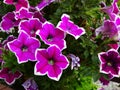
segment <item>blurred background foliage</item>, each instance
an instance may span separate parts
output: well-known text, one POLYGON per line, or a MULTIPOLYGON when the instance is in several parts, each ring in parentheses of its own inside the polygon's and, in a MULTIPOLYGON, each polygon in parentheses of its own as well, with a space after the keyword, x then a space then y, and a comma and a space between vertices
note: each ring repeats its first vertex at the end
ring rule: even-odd
MULTIPOLYGON (((3 56, 3 58, 7 63, 6 62, 6 67, 8 67, 15 71, 14 69, 16 69, 22 71, 24 74, 22 79, 15 81, 17 82, 10 87, 14 88, 16 90, 15 88, 17 87, 17 90, 19 86, 19 90, 23 90, 22 86, 21 85, 23 82, 24 81, 30 77, 34 77, 35 80, 39 86, 40 90, 97 90, 98 86, 92 81, 97 81, 100 77, 101 74, 99 72, 99 62, 97 54, 102 51, 104 51, 108 50, 109 47, 106 45, 109 43, 115 43, 107 38, 106 39, 105 41, 101 40, 101 36, 97 37, 95 37, 95 29, 101 25, 102 25, 104 15, 105 16, 106 16, 105 13, 101 12, 100 7, 100 2, 103 1, 109 6, 111 4, 112 0, 59 0, 59 2, 54 2, 52 3, 48 6, 44 8, 42 12, 44 12, 44 16, 47 20, 51 22, 55 25, 57 25, 58 21, 60 21, 60 18, 63 13, 70 15, 72 21, 76 24, 81 27, 84 27, 86 31, 86 34, 82 36, 77 40, 75 40, 72 36, 68 35, 67 35, 66 39, 67 45, 67 50, 66 48, 63 52, 63 54, 67 55, 71 53, 76 55, 76 56, 80 57, 80 63, 81 65, 79 69, 77 70, 71 70, 70 67, 70 65, 68 69, 64 70, 61 78, 58 82, 51 80, 46 76, 35 76, 34 73, 34 64, 36 63, 30 62, 22 64, 19 65, 16 60, 17 60, 14 54, 10 52, 7 51, 3 56)), ((8 12, 10 12, 14 10, 15 9, 14 6, 4 4, 1 0, 0 2, 0 20, 2 19, 2 15, 3 16, 8 12)), ((40 0, 29 0, 30 5, 32 6, 36 6, 40 0)), ((5 39, 6 37, 7 39, 8 34, 0 32, 0 37, 5 39)))

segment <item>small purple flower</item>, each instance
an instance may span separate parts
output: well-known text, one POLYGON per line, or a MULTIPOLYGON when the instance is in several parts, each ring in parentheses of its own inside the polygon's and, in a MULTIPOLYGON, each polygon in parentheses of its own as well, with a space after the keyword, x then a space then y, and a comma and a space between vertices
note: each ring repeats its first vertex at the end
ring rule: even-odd
POLYGON ((76 69, 74 70, 78 70, 78 67, 80 67, 80 58, 75 56, 74 54, 69 54, 68 57, 71 58, 72 62, 71 60, 71 70, 76 69))
POLYGON ((15 14, 12 12, 8 12, 7 14, 2 17, 2 20, 0 26, 2 31, 10 32, 12 28, 18 26, 18 25, 20 21, 21 20, 15 20, 15 14))
POLYGON ((32 37, 35 37, 36 36, 36 32, 40 30, 42 27, 42 23, 38 20, 40 19, 34 18, 31 19, 22 21, 19 25, 19 32, 24 31, 32 37))
POLYGON ((111 6, 106 6, 101 9, 102 11, 108 14, 111 19, 114 17, 111 15, 115 14, 118 14, 119 13, 119 9, 117 4, 118 0, 113 0, 113 2, 111 6))
POLYGON ((58 81, 59 81, 60 78, 62 74, 62 71, 68 67, 69 63, 67 58, 61 53, 60 49, 56 46, 50 46, 47 50, 45 49, 37 49, 35 55, 37 60, 37 64, 36 62, 34 70, 35 75, 46 75, 47 73, 47 76, 51 79, 58 81))
POLYGON ((22 85, 25 89, 26 90, 39 90, 38 87, 38 86, 34 80, 33 78, 29 78, 29 79, 25 81, 22 85))
POLYGON ((29 7, 29 3, 28 0, 4 0, 4 3, 12 5, 15 5, 16 11, 19 11, 22 7, 27 8, 29 7))
POLYGON ((35 61, 35 53, 36 49, 40 47, 40 43, 39 40, 38 40, 35 38, 31 37, 26 33, 22 31, 22 33, 21 31, 18 37, 18 39, 14 39, 13 41, 7 43, 8 46, 10 50, 14 53, 15 53, 16 57, 17 57, 18 63, 23 63, 29 61, 27 60, 34 61, 35 61))
POLYGON ((63 31, 75 37, 75 39, 78 39, 81 35, 85 34, 85 32, 84 28, 78 26, 73 23, 75 22, 70 21, 70 16, 66 14, 63 14, 61 18, 62 21, 59 22, 57 26, 57 28, 58 28, 63 31))
POLYGON ((23 8, 23 7, 18 11, 20 12, 15 12, 15 18, 16 20, 21 19, 27 19, 32 18, 33 14, 32 12, 28 12, 30 11, 26 8, 23 8))
POLYGON ((55 1, 56 0, 43 0, 35 7, 39 10, 43 10, 42 9, 47 6, 51 3, 55 1))
POLYGON ((107 74, 109 74, 113 76, 114 77, 119 77, 120 65, 120 56, 117 50, 113 49, 111 49, 106 52, 102 52, 98 54, 98 55, 100 62, 100 72, 107 74))
POLYGON ((15 71, 14 73, 8 68, 2 68, 4 69, 0 70, 0 79, 4 79, 5 81, 8 85, 12 85, 15 81, 17 79, 21 77, 22 75, 23 74, 19 71, 15 71))
POLYGON ((102 37, 107 37, 117 40, 115 39, 119 40, 118 31, 117 25, 113 22, 115 21, 105 20, 102 26, 98 27, 95 32, 96 34, 96 36, 100 34, 100 33, 104 36, 102 37))
POLYGON ((17 38, 12 35, 11 35, 7 37, 7 39, 2 42, 2 44, 4 48, 5 49, 9 50, 8 45, 7 47, 7 43, 14 40, 15 39, 17 38))
POLYGON ((65 39, 64 41, 65 36, 64 32, 60 30, 57 28, 55 28, 53 24, 48 22, 45 22, 43 25, 42 29, 38 32, 37 33, 40 37, 45 43, 45 44, 50 45, 56 45, 62 50, 66 48, 66 44, 65 39))

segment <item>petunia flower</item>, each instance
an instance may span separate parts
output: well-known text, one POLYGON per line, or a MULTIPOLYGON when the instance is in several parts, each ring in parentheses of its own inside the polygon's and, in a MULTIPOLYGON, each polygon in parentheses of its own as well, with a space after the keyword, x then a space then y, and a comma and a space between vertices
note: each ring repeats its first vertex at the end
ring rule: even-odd
POLYGON ((29 78, 29 79, 25 81, 22 85, 23 86, 25 90, 39 90, 38 87, 38 86, 34 80, 33 78, 29 78))
POLYGON ((6 38, 8 39, 5 39, 2 43, 2 44, 4 48, 4 49, 9 50, 8 45, 7 47, 7 43, 15 39, 16 39, 16 37, 12 35, 10 35, 6 38))
POLYGON ((15 18, 16 20, 21 19, 28 19, 32 18, 33 14, 32 12, 28 12, 30 11, 26 8, 23 8, 23 7, 18 11, 20 12, 15 12, 15 18))
POLYGON ((4 79, 5 81, 8 85, 12 85, 15 81, 17 79, 21 77, 22 75, 23 74, 19 71, 15 71, 14 73, 8 68, 2 68, 2 70, 0 70, 0 79, 4 79))
POLYGON ((43 10, 42 9, 47 6, 51 3, 55 1, 56 0, 43 0, 35 7, 39 10, 43 10))
POLYGON ((37 58, 37 63, 35 65, 34 71, 35 75, 44 75, 48 74, 46 75, 51 79, 58 81, 59 81, 60 78, 62 74, 62 71, 68 67, 69 63, 67 58, 61 53, 60 49, 56 46, 52 46, 48 47, 48 49, 37 49, 35 54, 36 60, 37 58))
POLYGON ((98 55, 100 62, 100 72, 107 74, 109 74, 113 76, 114 77, 119 77, 120 65, 120 56, 117 50, 113 49, 111 49, 106 52, 102 52, 98 54, 98 55))
POLYGON ((22 7, 27 8, 29 8, 29 4, 28 0, 4 0, 4 2, 5 4, 14 5, 16 9, 16 12, 20 10, 22 7))
POLYGON ((35 61, 35 53, 36 49, 40 47, 40 43, 38 39, 31 37, 26 33, 22 31, 22 33, 21 31, 17 39, 15 39, 12 41, 7 43, 8 46, 10 50, 14 53, 15 53, 16 57, 17 57, 18 63, 23 63, 29 61, 27 60, 34 61, 35 61))
POLYGON ((43 22, 47 21, 43 16, 43 12, 41 11, 42 12, 38 11, 35 7, 31 7, 30 6, 29 11, 33 13, 33 18, 37 18, 41 21, 39 22, 45 23, 43 22))
POLYGON ((85 32, 84 28, 78 26, 73 23, 75 22, 70 21, 70 16, 66 14, 63 14, 61 18, 62 21, 59 22, 57 26, 57 28, 58 28, 63 31, 73 36, 74 37, 76 38, 74 39, 78 39, 81 35, 85 34, 85 32))
POLYGON ((40 30, 42 27, 42 23, 38 20, 40 19, 34 18, 30 18, 32 19, 22 21, 21 23, 20 21, 19 28, 19 32, 24 31, 31 36, 34 37, 36 36, 36 32, 40 30))
POLYGON ((74 54, 69 54, 68 57, 72 60, 71 63, 71 70, 76 69, 74 70, 78 70, 78 67, 80 67, 80 58, 75 56, 74 54))
POLYGON ((97 37, 100 33, 104 36, 102 37, 107 37, 117 40, 119 40, 119 35, 118 34, 119 32, 117 26, 114 21, 106 20, 105 20, 102 26, 98 27, 95 32, 97 37))
POLYGON ((0 26, 1 30, 6 32, 10 32, 12 28, 18 26, 18 25, 20 21, 21 20, 15 20, 15 14, 12 12, 8 12, 7 14, 2 17, 2 22, 1 20, 0 26))
POLYGON ((112 44, 108 44, 108 46, 109 46, 113 49, 118 50, 120 46, 119 43, 116 43, 112 44))
POLYGON ((38 32, 37 33, 40 37, 42 40, 43 42, 44 40, 45 44, 50 45, 56 45, 62 50, 66 48, 66 44, 65 39, 64 41, 65 36, 64 32, 55 27, 54 26, 52 23, 46 21, 43 25, 41 30, 38 32))
POLYGON ((106 6, 101 8, 102 11, 108 14, 111 19, 113 19, 113 15, 115 14, 119 14, 119 9, 117 4, 118 0, 113 0, 112 4, 110 5, 112 6, 106 6))

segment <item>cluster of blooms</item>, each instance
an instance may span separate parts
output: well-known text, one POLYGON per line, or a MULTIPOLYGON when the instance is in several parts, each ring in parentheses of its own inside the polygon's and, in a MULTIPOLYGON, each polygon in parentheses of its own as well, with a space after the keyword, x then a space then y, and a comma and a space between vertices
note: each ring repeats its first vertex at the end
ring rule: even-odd
MULTIPOLYGON (((69 62, 66 56, 62 54, 62 50, 66 49, 67 48, 65 38, 67 33, 71 35, 77 39, 82 35, 85 34, 85 29, 76 25, 70 20, 70 16, 66 14, 62 14, 61 21, 59 21, 56 27, 50 22, 47 21, 43 16, 41 12, 42 9, 51 3, 55 1, 56 0, 42 0, 37 6, 33 7, 30 6, 28 0, 4 0, 5 5, 6 4, 13 5, 15 6, 15 11, 11 12, 9 12, 5 15, 2 18, 2 22, 1 20, 0 27, 2 32, 10 33, 14 33, 13 31, 15 27, 18 27, 18 37, 15 37, 11 35, 4 41, 2 43, 4 49, 9 50, 14 53, 17 58, 17 60, 19 64, 28 62, 29 61, 36 61, 36 63, 34 67, 34 74, 37 75, 46 75, 51 79, 58 81, 62 75, 62 71, 68 67, 69 63, 69 62), (38 35, 43 42, 50 47, 46 48, 40 48, 41 44, 39 39, 36 36, 38 35)), ((8 68, 3 67, 1 71, 0 72, 0 78, 3 79, 10 85, 14 83, 14 81, 22 76, 22 74, 19 70, 14 73, 8 68)), ((71 69, 76 68, 80 66, 80 59, 72 54, 68 56, 72 59, 72 65, 71 69)), ((28 88, 37 88, 37 85, 32 87, 31 85, 35 83, 32 78, 24 84, 23 85, 26 90, 28 90, 28 88)), ((36 90, 38 89, 33 89, 36 90)))
POLYGON ((113 0, 112 4, 110 5, 112 6, 105 6, 107 5, 103 2, 101 2, 101 8, 102 6, 101 10, 106 13, 109 17, 109 19, 106 19, 105 17, 103 24, 103 25, 96 29, 95 34, 96 32, 96 36, 100 34, 101 34, 103 39, 107 37, 108 38, 113 40, 117 42, 113 44, 109 44, 109 46, 112 48, 108 50, 109 51, 99 53, 98 55, 100 62, 100 72, 108 75, 108 79, 106 79, 103 77, 100 78, 100 80, 103 84, 104 85, 108 85, 109 81, 114 77, 119 77, 120 73, 120 55, 118 51, 119 47, 120 35, 120 17, 119 15, 120 11, 117 4, 118 2, 118 0, 113 0))

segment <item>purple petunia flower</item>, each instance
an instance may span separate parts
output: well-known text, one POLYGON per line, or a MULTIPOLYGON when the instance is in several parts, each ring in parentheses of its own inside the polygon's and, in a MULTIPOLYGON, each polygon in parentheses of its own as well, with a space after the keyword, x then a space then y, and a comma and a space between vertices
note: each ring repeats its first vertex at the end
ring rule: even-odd
POLYGON ((114 77, 119 77, 120 65, 120 56, 117 50, 113 49, 111 49, 106 52, 102 52, 98 54, 98 55, 100 62, 100 72, 107 74, 109 74, 113 76, 114 77))
POLYGON ((9 50, 8 45, 7 47, 7 43, 14 40, 15 39, 17 38, 12 35, 11 35, 7 37, 7 39, 2 42, 2 44, 4 48, 5 49, 9 50))
POLYGON ((33 14, 32 12, 28 12, 30 11, 26 8, 23 8, 23 7, 18 11, 20 12, 15 12, 15 18, 16 20, 21 19, 27 19, 32 18, 33 14))
POLYGON ((114 43, 116 44, 109 44, 107 45, 116 50, 118 50, 120 46, 119 43, 114 43))
POLYGON ((8 68, 2 68, 4 69, 0 70, 0 79, 4 79, 7 84, 10 85, 14 83, 16 79, 20 78, 22 75, 23 74, 19 71, 15 71, 14 73, 8 68))
POLYGON ((78 39, 81 35, 85 34, 85 32, 84 28, 78 26, 73 23, 75 22, 70 21, 70 16, 66 15, 68 14, 63 14, 61 18, 62 21, 59 22, 57 26, 57 28, 58 28, 63 31, 75 37, 75 39, 78 39))
POLYGON ((15 20, 15 14, 12 12, 10 12, 8 13, 2 17, 2 19, 0 27, 2 31, 10 32, 13 27, 18 26, 18 25, 20 21, 21 20, 15 20))
POLYGON ((58 81, 59 81, 60 78, 62 74, 62 71, 68 67, 69 63, 67 58, 63 55, 61 53, 60 49, 56 46, 50 46, 47 50, 45 49, 37 49, 35 55, 37 60, 37 64, 36 62, 34 70, 35 75, 44 75, 48 74, 46 75, 51 79, 58 81))
POLYGON ((38 32, 37 33, 40 37, 45 43, 45 44, 50 45, 56 45, 62 50, 66 48, 66 44, 65 39, 64 41, 65 36, 64 32, 60 30, 57 28, 55 28, 53 24, 48 22, 45 22, 43 25, 42 29, 38 32))
POLYGON ((16 12, 20 10, 22 7, 27 8, 29 8, 29 4, 28 0, 4 0, 4 3, 12 5, 15 5, 16 11, 16 12))
POLYGON ((35 61, 35 53, 36 49, 40 47, 40 43, 39 40, 38 40, 35 38, 31 37, 26 33, 22 31, 22 33, 21 31, 18 37, 18 39, 14 39, 13 41, 7 43, 8 46, 10 50, 14 53, 15 53, 16 57, 17 57, 18 63, 23 63, 29 61, 27 60, 34 61, 35 61))
POLYGON ((29 11, 33 13, 33 18, 38 18, 43 24, 46 20, 47 21, 43 16, 43 12, 41 11, 42 12, 38 11, 35 7, 31 7, 30 6, 29 11))
POLYGON ((34 18, 31 19, 22 21, 19 25, 19 32, 24 31, 31 36, 34 37, 36 36, 36 32, 39 31, 42 27, 42 23, 38 20, 40 19, 34 18))
POLYGON ((117 4, 118 0, 113 0, 113 2, 111 6, 106 6, 101 8, 102 11, 108 14, 111 19, 113 19, 113 15, 115 14, 119 14, 119 9, 117 4))
POLYGON ((80 67, 80 58, 75 56, 74 54, 69 54, 68 57, 71 58, 72 62, 71 60, 71 70, 76 69, 74 70, 78 70, 78 67, 80 67))
POLYGON ((43 0, 35 7, 39 10, 43 10, 42 9, 47 6, 51 3, 55 1, 56 0, 43 0))
POLYGON ((104 36, 102 37, 107 37, 117 40, 115 39, 119 40, 118 30, 117 26, 114 21, 106 20, 105 20, 102 26, 98 27, 95 32, 96 34, 96 36, 100 34, 100 33, 104 36))
POLYGON ((25 89, 26 90, 39 90, 38 87, 38 86, 34 80, 33 78, 29 78, 29 79, 25 81, 22 85, 25 89))

